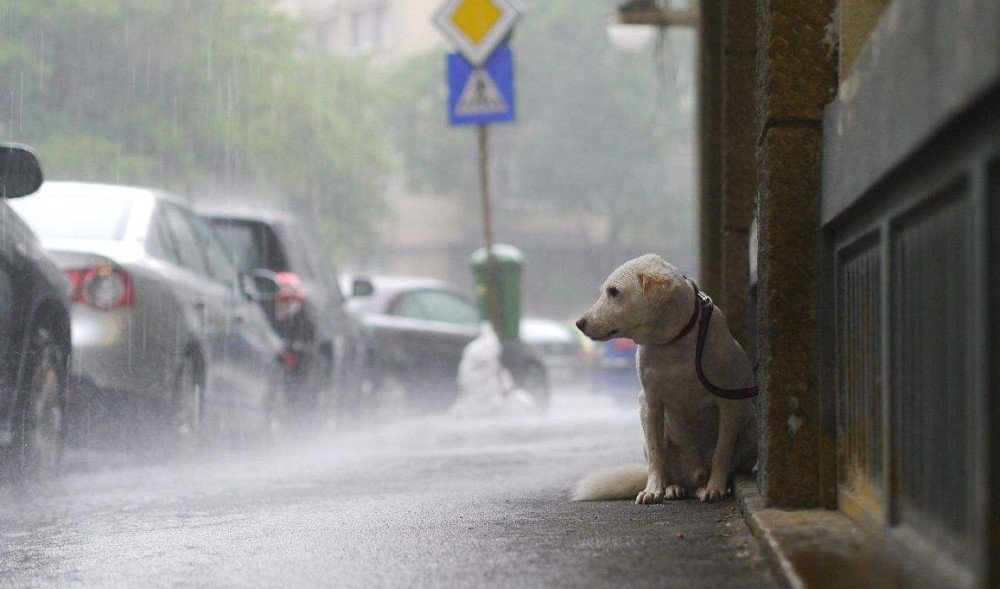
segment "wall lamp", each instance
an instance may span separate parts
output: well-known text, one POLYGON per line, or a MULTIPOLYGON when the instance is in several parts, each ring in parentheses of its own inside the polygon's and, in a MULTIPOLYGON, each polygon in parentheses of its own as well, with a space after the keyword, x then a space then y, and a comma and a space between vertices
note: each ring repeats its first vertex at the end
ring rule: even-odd
POLYGON ((670 26, 695 28, 698 22, 697 0, 690 0, 684 9, 665 8, 656 0, 621 0, 615 12, 608 17, 607 34, 612 45, 617 49, 628 52, 638 52, 646 49, 657 35, 670 26))

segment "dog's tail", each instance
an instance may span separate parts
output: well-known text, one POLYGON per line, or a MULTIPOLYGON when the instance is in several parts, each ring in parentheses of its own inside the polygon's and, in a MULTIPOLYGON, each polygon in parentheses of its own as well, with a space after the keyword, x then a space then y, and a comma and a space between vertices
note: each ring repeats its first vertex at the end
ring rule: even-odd
POLYGON ((633 499, 645 488, 648 473, 646 465, 638 464, 631 464, 623 466, 609 468, 593 472, 582 479, 572 491, 571 501, 596 501, 633 499))

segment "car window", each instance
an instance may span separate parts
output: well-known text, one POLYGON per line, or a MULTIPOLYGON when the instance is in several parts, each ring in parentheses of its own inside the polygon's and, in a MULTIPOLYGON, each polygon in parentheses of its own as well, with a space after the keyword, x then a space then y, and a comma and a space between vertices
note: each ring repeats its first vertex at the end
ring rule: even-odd
POLYGON ((210 227, 201 219, 193 215, 187 214, 186 216, 196 231, 203 246, 208 269, 208 275, 219 282, 228 285, 236 285, 238 280, 237 271, 232 262, 233 257, 219 241, 210 227))
POLYGON ((401 296, 394 304, 390 314, 394 316, 418 319, 427 319, 424 312, 418 296, 421 293, 409 293, 401 296))
POLYGON ((338 282, 334 265, 329 256, 329 251, 324 241, 313 232, 303 231, 297 234, 298 247, 302 254, 302 261, 316 281, 323 284, 335 304, 343 304, 344 298, 338 282))
POLYGON ((162 213, 162 209, 158 209, 151 218, 149 230, 145 242, 145 246, 147 254, 155 258, 168 261, 176 264, 180 264, 180 260, 168 230, 162 213))
POLYGON ((169 204, 163 204, 161 209, 167 232, 170 236, 177 255, 177 260, 180 265, 200 274, 207 275, 207 267, 200 248, 201 239, 197 234, 184 213, 179 207, 169 204))
POLYGON ((42 239, 121 240, 125 235, 132 208, 131 201, 113 198, 66 196, 40 196, 10 201, 10 204, 36 234, 42 239))
POLYGON ((296 225, 281 225, 275 237, 282 243, 286 259, 291 270, 304 280, 313 280, 317 274, 308 253, 308 246, 301 235, 303 228, 296 225))
POLYGON ((284 251, 270 227, 260 223, 237 221, 225 218, 215 218, 210 221, 218 238, 232 254, 238 268, 244 271, 259 269, 266 269, 276 272, 290 271, 284 251))
POLYGON ((426 290, 415 294, 414 297, 417 301, 425 318, 429 320, 462 325, 475 325, 479 323, 478 311, 466 300, 450 292, 433 290, 426 290))

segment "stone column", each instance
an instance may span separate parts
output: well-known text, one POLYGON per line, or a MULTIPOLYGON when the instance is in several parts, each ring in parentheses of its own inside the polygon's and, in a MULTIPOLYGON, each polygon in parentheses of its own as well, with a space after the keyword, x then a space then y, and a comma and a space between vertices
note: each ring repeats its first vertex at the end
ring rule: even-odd
POLYGON ((746 348, 748 337, 749 269, 748 245, 750 228, 756 208, 756 103, 754 99, 756 56, 756 38, 755 3, 744 0, 724 0, 722 8, 722 132, 721 275, 720 304, 726 315, 728 325, 738 341, 746 348))
POLYGON ((759 483, 765 504, 779 506, 815 506, 820 500, 819 470, 821 448, 818 376, 818 329, 817 312, 819 261, 819 211, 823 107, 833 99, 837 80, 837 58, 828 36, 836 6, 835 0, 758 0, 757 98, 758 120, 759 251, 758 255, 761 412, 759 483))
POLYGON ((699 206, 700 236, 698 281, 700 288, 715 298, 719 295, 721 284, 721 154, 721 37, 722 33, 721 12, 721 0, 701 0, 699 4, 699 127, 698 131, 700 156, 699 185, 699 206))
POLYGON ((882 13, 890 0, 840 0, 838 8, 838 32, 840 49, 839 64, 839 73, 841 78, 846 77, 851 70, 856 59, 868 37, 877 24, 882 13))

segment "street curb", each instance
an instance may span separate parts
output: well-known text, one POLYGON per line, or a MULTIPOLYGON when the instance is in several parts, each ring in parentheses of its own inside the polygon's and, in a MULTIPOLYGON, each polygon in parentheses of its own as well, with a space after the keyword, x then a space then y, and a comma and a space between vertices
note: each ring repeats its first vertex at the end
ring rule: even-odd
POLYGON ((736 478, 734 486, 739 508, 752 533, 757 539, 779 583, 789 589, 883 587, 911 587, 916 579, 906 573, 885 538, 866 531, 838 511, 820 508, 798 509, 785 509, 766 507, 760 495, 755 478, 745 476, 736 478))
POLYGON ((770 564, 776 579, 782 586, 791 589, 804 589, 806 586, 790 561, 786 558, 766 521, 762 521, 761 513, 764 509, 763 502, 760 496, 755 477, 742 476, 735 479, 734 488, 740 511, 750 530, 761 546, 762 551, 770 564))

